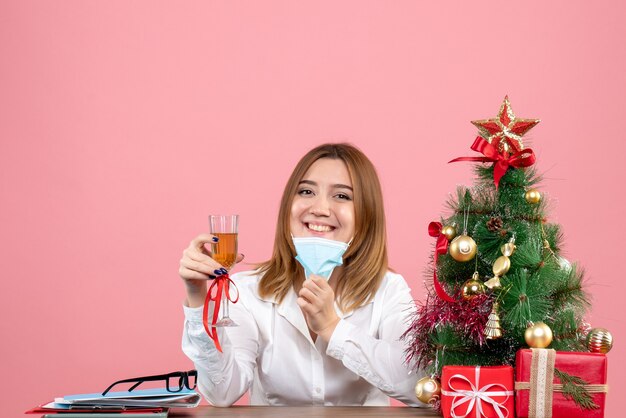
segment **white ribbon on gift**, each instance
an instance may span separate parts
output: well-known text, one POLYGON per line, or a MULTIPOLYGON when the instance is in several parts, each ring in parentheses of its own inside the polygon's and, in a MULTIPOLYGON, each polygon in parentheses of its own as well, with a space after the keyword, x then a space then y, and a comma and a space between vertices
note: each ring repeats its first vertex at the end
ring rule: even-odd
POLYGON ((515 392, 506 390, 506 386, 496 383, 488 384, 478 389, 480 376, 480 365, 475 368, 475 386, 471 381, 461 374, 456 374, 450 377, 448 381, 448 385, 451 391, 442 391, 443 395, 454 397, 451 407, 451 416, 454 418, 464 418, 468 416, 476 404, 476 417, 484 417, 489 418, 483 412, 482 402, 486 402, 492 405, 499 418, 507 418, 509 414, 508 410, 504 405, 508 399, 515 392), (458 390, 453 387, 452 382, 455 379, 462 379, 470 385, 471 390, 458 390), (456 415, 455 409, 460 406, 468 402, 467 409, 464 415, 456 415), (491 398, 499 396, 507 396, 501 403, 491 398), (490 391, 491 389, 499 386, 504 391, 490 391), (502 414, 502 410, 506 411, 506 415, 502 414))

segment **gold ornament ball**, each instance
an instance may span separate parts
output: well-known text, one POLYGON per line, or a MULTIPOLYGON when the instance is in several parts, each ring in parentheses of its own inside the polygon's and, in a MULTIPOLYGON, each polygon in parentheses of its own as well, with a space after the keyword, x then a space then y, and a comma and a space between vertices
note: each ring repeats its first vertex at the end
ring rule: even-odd
POLYGON ((611 334, 607 329, 601 328, 594 328, 589 331, 586 341, 587 346, 590 352, 597 353, 601 353, 606 354, 611 350, 613 343, 613 338, 611 334))
POLYGON ((462 288, 462 296, 465 300, 469 300, 477 296, 485 293, 484 285, 481 281, 471 278, 465 282, 462 288))
POLYGON ((549 326, 542 322, 537 322, 527 328, 524 335, 526 343, 533 348, 544 348, 548 347, 551 343, 553 338, 553 333, 549 326))
POLYGON ((528 203, 532 204, 536 204, 540 202, 542 197, 540 192, 536 189, 529 189, 525 194, 525 198, 528 203))
POLYGON ((477 250, 477 246, 475 241, 470 237, 466 235, 460 235, 453 239, 450 244, 449 251, 450 255, 457 261, 461 262, 465 262, 473 259, 476 254, 477 250))
POLYGON ((442 227, 441 234, 445 236, 448 240, 449 241, 455 238, 457 234, 457 230, 455 224, 450 224, 452 225, 446 225, 442 227))
POLYGON ((441 388, 440 384, 438 380, 430 377, 424 377, 418 381, 415 388, 415 392, 417 399, 424 403, 428 403, 435 402, 440 396, 441 392, 441 388))

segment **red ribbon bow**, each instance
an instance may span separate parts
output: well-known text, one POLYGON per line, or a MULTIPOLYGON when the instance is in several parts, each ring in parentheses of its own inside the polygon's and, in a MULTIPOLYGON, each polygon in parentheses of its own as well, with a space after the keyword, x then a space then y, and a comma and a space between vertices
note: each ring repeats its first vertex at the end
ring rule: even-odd
POLYGON ((498 418, 506 418, 513 413, 505 407, 508 399, 514 395, 514 391, 509 390, 505 385, 498 383, 491 383, 480 387, 480 366, 475 367, 475 383, 472 383, 468 378, 461 374, 454 374, 448 381, 448 386, 451 390, 442 390, 442 395, 453 397, 450 412, 451 418, 464 418, 470 416, 476 406, 475 413, 476 418, 480 418, 492 416, 489 410, 485 411, 483 408, 483 403, 491 405, 498 418), (453 380, 461 380, 469 385, 469 389, 455 389, 452 384, 453 380), (457 408, 467 403, 466 410, 463 415, 457 414, 457 408), (492 399, 495 397, 506 397, 500 401, 492 399), (494 388, 503 389, 495 392, 494 388), (489 411, 489 414, 484 413, 489 411))
POLYGON ((475 140, 471 147, 472 150, 482 153, 486 157, 460 157, 450 161, 448 163, 462 161, 489 162, 494 162, 494 182, 497 190, 501 178, 506 172, 510 166, 517 168, 524 167, 528 167, 534 164, 536 159, 532 149, 525 149, 510 156, 505 152, 500 154, 495 147, 486 140, 479 136, 475 140))
POLYGON ((428 227, 428 232, 431 237, 437 237, 437 239, 434 257, 434 269, 433 278, 435 291, 440 298, 449 302, 455 302, 455 299, 448 295, 439 281, 437 275, 437 263, 439 254, 446 254, 448 247, 448 241, 445 235, 441 234, 442 226, 441 222, 431 222, 428 227))
POLYGON ((219 340, 215 325, 218 319, 222 297, 222 293, 225 292, 225 297, 235 304, 238 301, 239 295, 238 289, 234 301, 230 294, 230 284, 237 289, 236 285, 230 278, 228 274, 224 274, 214 279, 207 293, 204 304, 203 313, 203 324, 206 331, 209 336, 214 342, 216 347, 219 352, 223 352, 219 340), (214 301, 214 306, 213 315, 210 329, 209 326, 208 319, 209 303, 210 301, 214 301), (212 291, 216 288, 216 292, 212 291))

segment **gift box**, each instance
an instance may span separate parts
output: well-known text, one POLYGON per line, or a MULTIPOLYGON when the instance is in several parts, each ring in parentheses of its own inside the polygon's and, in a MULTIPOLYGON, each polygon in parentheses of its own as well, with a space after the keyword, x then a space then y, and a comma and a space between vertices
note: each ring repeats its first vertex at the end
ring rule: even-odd
POLYGON ((558 352, 548 349, 524 349, 518 351, 516 357, 516 380, 515 385, 516 395, 515 400, 517 417, 572 418, 576 417, 599 418, 604 416, 605 399, 608 388, 606 384, 607 372, 607 360, 605 354, 580 352, 558 352), (577 385, 587 393, 598 408, 592 409, 585 409, 577 404, 572 397, 566 398, 567 387, 564 388, 564 383, 569 383, 558 377, 564 373, 575 378, 581 378, 584 382, 578 381, 577 385))
POLYGON ((505 418, 514 416, 514 390, 513 368, 509 366, 492 366, 488 367, 474 366, 444 366, 442 371, 441 384, 441 409, 444 417, 457 417, 480 418, 484 417, 505 418))

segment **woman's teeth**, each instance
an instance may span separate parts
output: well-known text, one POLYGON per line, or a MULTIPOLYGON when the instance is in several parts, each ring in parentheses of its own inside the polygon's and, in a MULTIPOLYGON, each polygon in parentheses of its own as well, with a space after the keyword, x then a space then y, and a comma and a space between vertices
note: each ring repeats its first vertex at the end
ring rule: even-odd
POLYGON ((333 229, 329 226, 324 225, 320 225, 308 224, 308 228, 314 231, 319 232, 329 232, 333 229))

